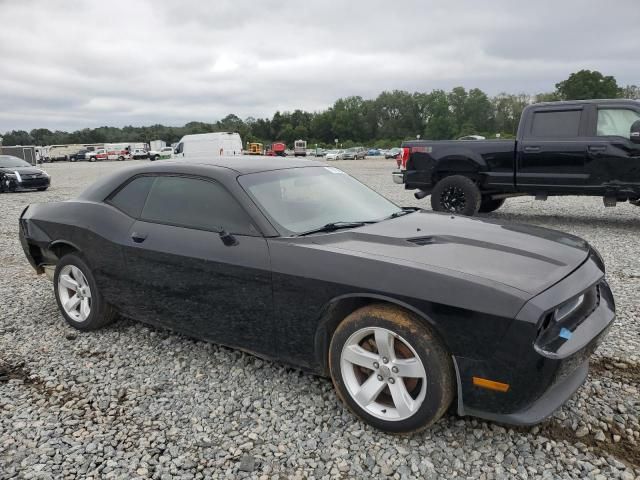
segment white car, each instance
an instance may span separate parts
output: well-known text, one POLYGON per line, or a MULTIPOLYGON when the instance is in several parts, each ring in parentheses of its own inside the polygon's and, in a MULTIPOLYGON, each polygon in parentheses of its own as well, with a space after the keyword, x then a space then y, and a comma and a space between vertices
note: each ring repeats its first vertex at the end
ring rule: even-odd
POLYGON ((344 155, 344 150, 330 150, 326 152, 325 159, 327 160, 342 160, 344 155))

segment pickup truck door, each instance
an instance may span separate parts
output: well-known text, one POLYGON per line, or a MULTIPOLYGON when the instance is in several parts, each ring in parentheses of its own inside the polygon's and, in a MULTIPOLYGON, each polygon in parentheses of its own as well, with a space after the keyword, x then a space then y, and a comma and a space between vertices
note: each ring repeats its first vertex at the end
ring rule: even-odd
POLYGON ((588 143, 588 160, 586 166, 589 186, 601 186, 605 189, 605 193, 613 193, 620 190, 629 190, 640 194, 640 145, 631 142, 629 135, 631 126, 635 121, 640 120, 640 112, 632 106, 616 104, 608 105, 602 104, 597 106, 593 105, 591 114, 590 137, 588 143))
POLYGON ((587 175, 584 168, 588 157, 586 132, 588 127, 587 115, 583 105, 550 106, 546 105, 532 110, 520 127, 517 149, 516 174, 516 184, 519 190, 534 193, 540 192, 567 191, 567 189, 582 190, 586 184, 587 175))

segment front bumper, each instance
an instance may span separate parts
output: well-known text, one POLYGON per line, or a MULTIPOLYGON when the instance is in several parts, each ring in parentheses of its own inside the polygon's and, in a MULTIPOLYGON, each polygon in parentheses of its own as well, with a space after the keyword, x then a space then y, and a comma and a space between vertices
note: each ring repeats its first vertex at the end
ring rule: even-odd
POLYGON ((458 384, 458 414, 470 415, 507 424, 530 425, 538 423, 550 415, 567 401, 586 379, 590 357, 607 335, 615 318, 615 307, 612 293, 595 259, 591 256, 583 265, 566 278, 528 302, 518 315, 500 343, 501 347, 490 358, 479 360, 459 356, 454 358, 458 384), (541 324, 539 320, 547 315, 561 302, 591 288, 596 288, 599 293, 597 306, 587 315, 554 343, 552 351, 540 349, 536 344, 541 324), (510 385, 506 392, 493 391, 474 386, 473 377, 492 379, 510 385))

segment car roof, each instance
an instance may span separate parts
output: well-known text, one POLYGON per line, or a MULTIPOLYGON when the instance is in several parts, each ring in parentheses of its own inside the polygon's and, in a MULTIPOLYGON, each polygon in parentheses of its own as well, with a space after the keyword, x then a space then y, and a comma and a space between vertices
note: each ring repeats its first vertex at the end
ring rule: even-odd
POLYGON ((291 168, 319 166, 325 166, 324 163, 312 160, 282 157, 276 157, 253 155, 239 155, 235 156, 225 156, 217 157, 201 156, 187 157, 183 159, 176 159, 162 162, 168 164, 182 165, 187 164, 227 168, 235 171, 241 174, 253 173, 291 168))
POLYGON ((535 103, 528 106, 530 107, 553 106, 564 106, 592 104, 598 105, 603 104, 612 104, 627 105, 632 104, 636 105, 640 104, 637 100, 629 99, 625 99, 620 98, 616 99, 598 99, 578 100, 556 101, 535 103))

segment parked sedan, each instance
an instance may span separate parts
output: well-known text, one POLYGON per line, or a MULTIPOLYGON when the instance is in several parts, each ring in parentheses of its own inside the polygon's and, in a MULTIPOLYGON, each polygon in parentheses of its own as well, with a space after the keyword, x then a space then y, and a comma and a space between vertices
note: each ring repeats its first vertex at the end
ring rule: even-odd
POLYGON ((43 170, 34 167, 27 162, 17 157, 6 155, 0 155, 0 192, 10 192, 22 190, 34 190, 45 191, 50 185, 50 176, 43 170))
POLYGON ((342 160, 344 157, 344 150, 330 150, 326 152, 325 159, 327 160, 342 160))
POLYGON ((393 148, 385 152, 385 159, 398 159, 399 157, 401 152, 401 148, 393 148))
POLYGON ((120 170, 98 181, 75 200, 28 206, 20 217, 20 240, 28 260, 38 273, 46 272, 52 277, 56 301, 67 324, 81 330, 93 330, 112 322, 117 313, 331 377, 339 396, 353 412, 375 427, 392 432, 414 432, 438 420, 456 397, 457 413, 515 424, 534 424, 552 413, 582 384, 587 374, 589 357, 608 330, 614 318, 614 304, 599 253, 580 238, 551 230, 399 207, 340 170, 315 161, 272 158, 232 157, 184 162, 161 162, 120 170))

